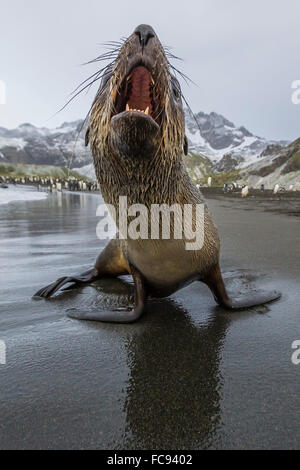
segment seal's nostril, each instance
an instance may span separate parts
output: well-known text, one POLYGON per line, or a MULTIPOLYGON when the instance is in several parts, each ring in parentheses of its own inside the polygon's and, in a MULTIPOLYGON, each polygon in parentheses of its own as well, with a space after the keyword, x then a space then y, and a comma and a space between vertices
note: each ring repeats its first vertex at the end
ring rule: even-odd
POLYGON ((138 36, 140 44, 142 46, 143 50, 144 48, 147 44, 151 38, 155 37, 155 33, 152 27, 151 26, 142 24, 143 25, 139 25, 135 30, 134 33, 138 36))

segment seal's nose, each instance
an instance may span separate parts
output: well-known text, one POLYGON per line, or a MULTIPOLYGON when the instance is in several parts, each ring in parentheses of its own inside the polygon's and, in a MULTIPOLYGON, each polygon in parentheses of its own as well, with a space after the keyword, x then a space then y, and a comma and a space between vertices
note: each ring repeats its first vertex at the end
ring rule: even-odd
POLYGON ((148 25, 142 24, 135 29, 134 33, 138 36, 141 47, 142 45, 143 50, 144 48, 147 44, 151 38, 155 37, 155 33, 152 27, 148 25))

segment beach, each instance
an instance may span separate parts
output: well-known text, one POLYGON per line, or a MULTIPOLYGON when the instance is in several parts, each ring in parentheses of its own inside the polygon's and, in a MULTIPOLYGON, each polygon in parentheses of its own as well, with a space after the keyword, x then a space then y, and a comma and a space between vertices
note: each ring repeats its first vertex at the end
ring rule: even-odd
POLYGON ((88 308, 126 305, 132 301, 133 284, 130 278, 104 279, 91 286, 64 293, 48 301, 32 299, 32 295, 40 288, 62 276, 83 272, 91 266, 106 243, 96 237, 96 208, 103 201, 98 194, 72 193, 46 194, 35 192, 44 198, 0 204, 0 340, 6 344, 6 364, 0 365, 0 449, 190 449, 300 449, 300 396, 299 389, 300 367, 292 362, 293 342, 300 339, 300 252, 299 201, 264 201, 208 195, 208 203, 218 226, 222 243, 222 269, 229 291, 243 293, 249 290, 276 289, 282 292, 282 298, 274 303, 242 312, 230 313, 217 306, 209 290, 201 283, 195 283, 165 300, 150 299, 147 313, 138 323, 131 325, 106 324, 76 321, 67 317, 67 309, 74 307, 88 308))

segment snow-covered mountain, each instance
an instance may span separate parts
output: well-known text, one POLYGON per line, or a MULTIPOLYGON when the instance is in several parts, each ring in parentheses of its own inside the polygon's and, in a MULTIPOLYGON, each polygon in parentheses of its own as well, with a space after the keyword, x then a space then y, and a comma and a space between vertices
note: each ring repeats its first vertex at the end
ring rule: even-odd
POLYGON ((22 124, 18 128, 11 130, 0 128, 0 161, 15 163, 63 166, 72 168, 77 167, 79 168, 93 162, 89 149, 85 148, 84 129, 81 131, 83 121, 79 120, 74 122, 62 124, 59 128, 54 129, 42 128, 38 128, 30 124, 22 124))
MULTIPOLYGON (((82 171, 85 175, 94 176, 92 158, 89 148, 85 148, 85 129, 81 129, 83 121, 79 120, 74 122, 66 123, 55 129, 44 128, 38 128, 30 124, 22 124, 18 128, 11 130, 0 128, 0 161, 16 163, 63 166, 82 171)), ((270 142, 263 138, 255 136, 244 127, 238 127, 221 115, 214 112, 207 114, 200 112, 193 117, 187 110, 186 115, 186 133, 188 138, 190 151, 208 157, 212 171, 217 172, 229 171, 233 169, 245 167, 260 160, 262 152, 270 145, 285 145, 289 142, 270 142)))
POLYGON ((287 141, 276 142, 268 141, 265 139, 254 135, 243 126, 237 127, 231 122, 221 115, 214 112, 207 114, 200 112, 193 116, 186 111, 186 131, 189 142, 190 151, 210 157, 214 164, 216 171, 226 171, 238 167, 244 167, 257 160, 262 152, 271 144, 288 145, 287 141))
POLYGON ((259 187, 263 183, 265 187, 272 188, 276 184, 287 188, 291 185, 294 185, 298 188, 300 188, 300 139, 299 139, 284 147, 277 145, 271 145, 261 154, 261 158, 244 169, 240 173, 240 178, 251 186, 259 187))

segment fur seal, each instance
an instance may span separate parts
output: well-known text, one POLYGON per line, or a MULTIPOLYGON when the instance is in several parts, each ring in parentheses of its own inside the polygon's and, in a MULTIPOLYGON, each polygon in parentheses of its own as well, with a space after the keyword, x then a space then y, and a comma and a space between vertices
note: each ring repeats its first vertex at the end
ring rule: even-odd
POLYGON ((240 298, 229 298, 222 277, 219 265, 220 242, 217 230, 200 191, 188 176, 183 161, 183 155, 188 153, 181 89, 168 60, 166 53, 152 27, 147 25, 140 25, 122 45, 114 62, 106 72, 92 107, 86 141, 91 146, 97 178, 105 203, 115 207, 118 213, 119 196, 128 196, 128 204, 142 204, 149 208, 154 204, 178 205, 182 207, 187 204, 194 206, 204 204, 205 209, 203 221, 204 238, 201 250, 187 251, 184 239, 175 239, 173 219, 170 239, 120 239, 112 239, 99 257, 92 269, 78 276, 63 277, 36 293, 36 297, 48 298, 67 285, 72 289, 108 276, 132 275, 135 288, 135 308, 131 311, 91 311, 70 313, 71 318, 107 322, 130 323, 139 319, 145 310, 147 296, 166 297, 192 282, 201 281, 210 288, 218 304, 229 310, 243 309, 273 301, 281 296, 278 292, 265 292, 240 298))

